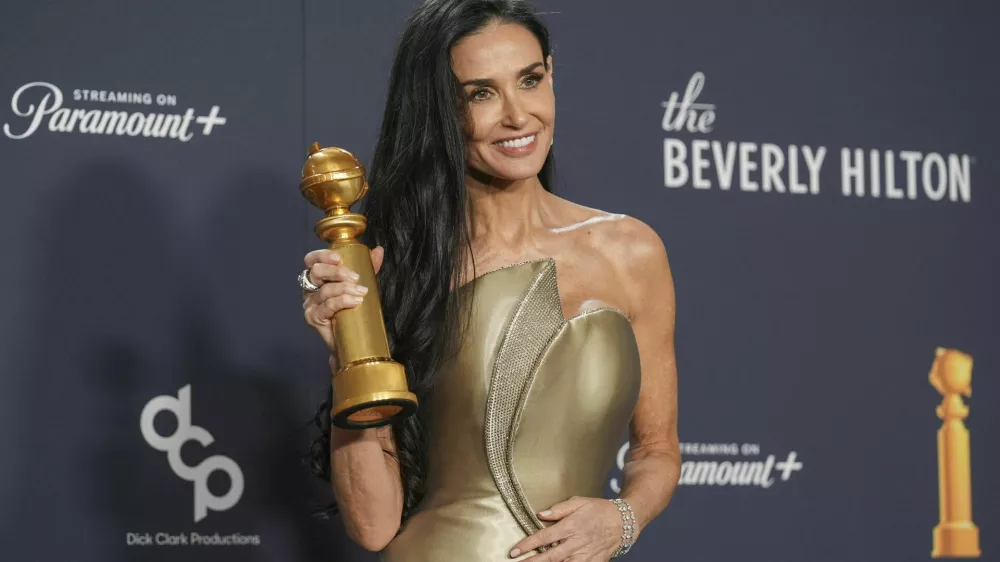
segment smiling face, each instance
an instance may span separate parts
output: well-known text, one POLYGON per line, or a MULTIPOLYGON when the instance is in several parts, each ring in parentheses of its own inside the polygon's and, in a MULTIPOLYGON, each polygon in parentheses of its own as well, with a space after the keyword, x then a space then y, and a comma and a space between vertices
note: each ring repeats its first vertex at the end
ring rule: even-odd
POLYGON ((462 87, 467 102, 466 145, 468 166, 475 171, 499 179, 512 181, 533 177, 539 173, 548 154, 552 140, 555 115, 555 103, 551 71, 551 58, 544 60, 539 42, 529 30, 517 24, 495 23, 474 34, 467 36, 453 46, 451 53, 453 71, 462 87))

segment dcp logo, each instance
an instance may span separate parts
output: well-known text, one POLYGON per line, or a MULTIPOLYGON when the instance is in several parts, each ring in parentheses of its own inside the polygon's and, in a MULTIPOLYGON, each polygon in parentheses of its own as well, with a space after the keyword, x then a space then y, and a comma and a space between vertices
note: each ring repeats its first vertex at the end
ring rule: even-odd
POLYGON ((140 429, 147 443, 155 449, 166 452, 170 467, 179 477, 194 483, 194 521, 198 522, 206 517, 208 508, 218 511, 228 510, 238 502, 244 489, 243 475, 238 465, 231 458, 221 455, 216 455, 205 459, 198 466, 190 467, 182 462, 180 454, 181 447, 186 441, 194 440, 206 447, 215 441, 213 437, 206 429, 191 424, 191 384, 180 388, 177 398, 167 395, 156 396, 145 405, 140 418, 140 429), (212 495, 207 484, 209 474, 216 470, 223 470, 229 475, 231 483, 229 490, 223 497, 212 495), (177 429, 171 436, 162 436, 155 429, 153 423, 156 414, 162 411, 170 411, 177 418, 177 429))

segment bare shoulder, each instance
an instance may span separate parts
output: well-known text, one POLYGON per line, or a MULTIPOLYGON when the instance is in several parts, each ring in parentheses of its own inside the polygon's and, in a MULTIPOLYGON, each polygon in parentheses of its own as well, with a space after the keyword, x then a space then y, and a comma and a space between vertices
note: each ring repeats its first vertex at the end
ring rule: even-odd
POLYGON ((673 293, 672 277, 665 245, 657 232, 648 224, 632 216, 588 207, 560 198, 566 226, 552 230, 569 234, 577 256, 589 256, 591 260, 598 260, 612 275, 614 285, 623 288, 631 317, 642 303, 649 303, 648 299, 655 299, 660 302, 672 301, 673 293))
POLYGON ((659 302, 672 308, 673 294, 673 280, 666 248, 662 238, 650 225, 632 216, 596 210, 590 210, 594 212, 590 227, 592 247, 600 252, 603 261, 614 273, 616 284, 621 288, 628 302, 629 316, 634 318, 636 310, 648 309, 650 302, 659 302))
POLYGON ((598 251, 606 261, 623 274, 635 272, 655 265, 664 266, 666 261, 666 250, 660 237, 654 229, 639 219, 627 215, 584 206, 574 202, 552 195, 559 202, 560 212, 564 215, 561 226, 551 230, 555 233, 568 233, 575 230, 579 241, 598 251))
POLYGON ((615 234, 618 253, 619 270, 624 274, 631 276, 660 275, 669 270, 668 255, 664 244, 659 234, 650 226, 641 220, 627 216, 619 223, 615 234))
POLYGON ((635 278, 650 274, 660 275, 669 268, 665 245, 657 232, 645 222, 631 216, 587 207, 563 200, 574 214, 571 226, 561 230, 578 229, 583 237, 587 238, 590 246, 602 254, 604 261, 623 277, 635 278))
POLYGON ((559 218, 559 226, 552 228, 550 232, 557 233, 580 232, 586 237, 592 237, 614 228, 613 224, 630 217, 622 214, 613 213, 585 206, 560 197, 550 193, 551 198, 557 202, 557 206, 559 218))
POLYGON ((606 247, 613 252, 608 261, 613 264, 622 287, 629 300, 630 316, 634 317, 639 308, 647 309, 651 302, 664 303, 673 299, 673 288, 672 275, 665 245, 657 232, 644 222, 629 215, 617 222, 613 231, 608 233, 610 239, 606 247))

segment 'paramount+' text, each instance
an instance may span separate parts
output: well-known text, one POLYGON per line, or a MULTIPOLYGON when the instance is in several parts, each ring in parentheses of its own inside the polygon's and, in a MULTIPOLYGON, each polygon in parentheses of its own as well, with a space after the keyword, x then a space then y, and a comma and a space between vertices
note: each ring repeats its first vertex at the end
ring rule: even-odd
POLYGON ((123 92, 73 89, 72 96, 73 102, 81 102, 100 107, 69 107, 61 88, 52 83, 38 81, 24 84, 13 93, 10 105, 12 112, 11 119, 3 123, 2 130, 7 138, 15 140, 27 139, 40 131, 92 135, 165 139, 186 143, 199 133, 205 137, 228 122, 220 113, 220 106, 214 104, 205 115, 199 115, 193 107, 181 112, 172 109, 166 112, 145 110, 140 106, 150 106, 155 102, 157 106, 173 108, 177 103, 176 96, 164 94, 153 95, 147 92, 123 92), (127 104, 127 110, 103 108, 100 104, 127 104))
POLYGON ((203 534, 195 532, 183 533, 168 533, 164 532, 150 533, 142 533, 128 532, 126 536, 126 545, 131 546, 259 546, 261 542, 259 535, 244 535, 239 533, 225 534, 214 533, 210 534, 203 534))
MULTIPOLYGON (((782 455, 764 454, 759 443, 711 442, 681 442, 680 447, 682 461, 678 484, 684 486, 729 487, 754 487, 767 490, 778 482, 787 482, 805 466, 795 449, 782 455)), ((619 471, 623 471, 630 443, 626 442, 619 450, 616 461, 619 471)), ((615 476, 608 482, 613 493, 621 493, 622 482, 615 476)))

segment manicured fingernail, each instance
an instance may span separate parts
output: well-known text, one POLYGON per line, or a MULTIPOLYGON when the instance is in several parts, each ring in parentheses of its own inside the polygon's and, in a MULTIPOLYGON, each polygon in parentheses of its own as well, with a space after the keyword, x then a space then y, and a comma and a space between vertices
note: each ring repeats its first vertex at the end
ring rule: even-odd
POLYGON ((540 516, 545 517, 551 515, 551 510, 546 510, 539 513, 540 516))
POLYGON ((341 260, 341 256, 339 254, 335 253, 331 253, 329 256, 330 261, 335 263, 340 261, 341 260))
POLYGON ((520 554, 520 550, 516 548, 510 551, 510 557, 512 558, 516 557, 520 554))
POLYGON ((353 280, 358 280, 360 276, 359 275, 359 274, 355 272, 351 272, 349 275, 349 277, 353 280))
POLYGON ((347 295, 345 299, 347 303, 352 304, 359 304, 361 303, 363 299, 359 296, 347 295))
POLYGON ((363 295, 367 293, 369 289, 367 287, 363 286, 357 286, 359 292, 363 295))

